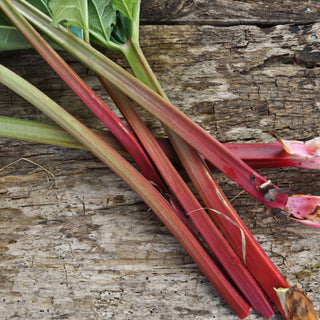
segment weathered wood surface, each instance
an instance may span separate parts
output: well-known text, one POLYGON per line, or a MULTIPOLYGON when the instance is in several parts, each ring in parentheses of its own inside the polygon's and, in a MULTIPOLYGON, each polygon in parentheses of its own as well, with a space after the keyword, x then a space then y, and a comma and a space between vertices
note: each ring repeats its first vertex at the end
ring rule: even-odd
POLYGON ((238 1, 230 0, 214 0, 210 1, 206 0, 149 0, 144 2, 142 9, 142 21, 146 23, 179 24, 192 24, 229 25, 254 24, 262 26, 266 26, 284 24, 308 24, 320 21, 320 5, 318 0, 284 0, 280 1, 274 0, 262 1, 242 0, 238 1))
MULTIPOLYGON (((231 319, 236 318, 175 240, 132 191, 88 152, 10 140, 1 138, 0 168, 20 158, 28 158, 50 170, 55 176, 54 182, 40 169, 22 160, 0 172, 0 319, 231 319)), ((147 57, 172 101, 204 128, 223 141, 270 141, 269 129, 288 139, 307 139, 319 135, 320 97, 320 56, 319 49, 320 25, 314 13, 320 8, 316 1, 282 1, 280 5, 273 1, 261 14, 262 1, 206 1, 143 1, 143 11, 146 24, 141 29, 142 45, 147 57), (268 16, 277 26, 267 28, 242 23, 265 24, 268 16), (217 14, 226 7, 235 9, 229 16, 217 14), (210 7, 212 19, 206 24, 206 7, 210 7), (230 26, 237 13, 240 25, 230 26), (282 12, 274 14, 281 4, 282 12), (182 10, 188 10, 188 15, 181 15, 182 10), (304 10, 308 7, 313 8, 311 13, 304 10), (168 25, 177 21, 183 25, 168 25), (195 5, 198 11, 189 9, 195 5)), ((233 203, 259 242, 290 281, 304 287, 319 311, 319 292, 320 258, 319 232, 286 220, 266 216, 264 207, 247 195, 241 194, 233 203)), ((92 127, 101 128, 101 124, 91 115, 34 51, 0 54, 1 62, 24 76, 92 127)), ((319 194, 320 181, 318 172, 292 169, 261 170, 261 172, 280 185, 307 193, 319 194)), ((1 85, 0 90, 0 115, 46 120, 44 116, 1 85)), ((66 58, 88 83, 109 102, 93 74, 65 53, 66 58)), ((241 189, 217 172, 216 177, 231 200, 241 189)), ((144 112, 145 118, 156 134, 161 134, 160 125, 144 112)), ((118 55, 112 54, 113 59, 123 63, 118 55)), ((258 315, 252 314, 249 319, 261 319, 258 315)))

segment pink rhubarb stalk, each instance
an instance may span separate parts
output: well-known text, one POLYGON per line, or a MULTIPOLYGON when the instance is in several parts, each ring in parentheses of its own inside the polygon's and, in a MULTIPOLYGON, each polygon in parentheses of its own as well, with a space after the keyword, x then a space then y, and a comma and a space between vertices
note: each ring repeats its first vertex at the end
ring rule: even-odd
POLYGON ((320 138, 315 138, 305 142, 297 141, 283 140, 278 137, 279 142, 267 143, 228 143, 224 144, 231 152, 244 161, 250 166, 254 168, 265 168, 288 167, 294 167, 319 170, 320 168, 320 148, 319 146, 320 138))

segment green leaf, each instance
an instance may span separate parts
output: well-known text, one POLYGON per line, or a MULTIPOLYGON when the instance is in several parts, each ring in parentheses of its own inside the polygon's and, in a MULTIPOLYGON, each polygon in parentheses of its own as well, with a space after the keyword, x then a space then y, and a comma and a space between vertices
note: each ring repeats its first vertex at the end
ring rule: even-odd
POLYGON ((32 48, 32 47, 25 37, 14 27, 8 26, 2 25, 4 26, 0 26, 0 51, 10 50, 14 50, 27 49, 32 48))
POLYGON ((32 48, 32 47, 26 39, 13 25, 10 20, 6 17, 4 13, 0 10, 0 51, 11 50, 25 49, 32 48))
POLYGON ((89 16, 89 24, 90 32, 103 46, 108 46, 111 34, 113 27, 116 23, 116 13, 113 8, 110 0, 103 1, 99 0, 89 0, 88 4, 89 16))
MULTIPOLYGON (((18 50, 29 49, 33 47, 28 41, 12 23, 5 15, 0 9, 0 51, 18 50)), ((40 0, 42 1, 34 0, 27 0, 27 2, 34 6, 34 7, 38 9, 46 15, 51 16, 51 11, 49 5, 50 0, 40 0)), ((71 32, 81 39, 83 39, 83 30, 75 27, 71 27, 70 30, 71 32)), ((53 48, 58 49, 62 49, 52 41, 46 37, 44 38, 50 43, 53 48)))
MULTIPOLYGON (((88 42, 90 41, 111 49, 120 50, 120 47, 130 39, 132 34, 138 34, 139 24, 135 23, 138 17, 139 19, 140 0, 54 0, 41 0, 42 5, 50 9, 53 19, 53 25, 56 26, 61 23, 72 31, 72 28, 82 29, 84 32, 84 39, 88 42)), ((34 3, 37 0, 27 0, 34 3)))
POLYGON ((120 36, 120 40, 125 38, 134 42, 138 44, 139 42, 139 26, 140 4, 141 0, 111 0, 113 7, 117 12, 118 20, 113 33, 114 39, 119 41, 119 33, 122 33, 122 36, 120 36))
POLYGON ((69 28, 71 27, 75 27, 83 30, 85 35, 85 40, 89 42, 89 24, 88 9, 88 5, 87 0, 63 0, 65 1, 57 0, 52 0, 49 2, 49 6, 52 13, 53 21, 53 25, 57 27, 60 23, 69 28))
POLYGON ((140 4, 140 1, 138 0, 112 0, 112 5, 115 11, 119 10, 123 15, 131 20, 133 20, 135 16, 137 8, 140 4))
POLYGON ((115 43, 122 45, 126 43, 131 37, 131 33, 130 20, 120 12, 117 12, 117 23, 114 27, 111 37, 111 40, 115 43))
MULTIPOLYGON (((48 15, 52 16, 51 15, 51 11, 49 5, 50 0, 41 0, 42 5, 45 7, 48 13, 48 15)), ((43 9, 42 11, 44 12, 43 9)))
POLYGON ((43 12, 45 14, 49 16, 51 16, 51 12, 49 6, 49 4, 50 0, 40 0, 42 1, 36 0, 27 0, 27 2, 34 6, 36 8, 43 12))
MULTIPOLYGON (((15 28, 11 22, 5 15, 1 10, 0 12, 0 51, 28 49, 32 48, 32 47, 24 36, 15 28)), ((37 0, 26 0, 31 4, 40 10, 45 14, 50 15, 49 9, 47 5, 50 0, 41 0, 41 2, 37 0)), ((57 46, 54 47, 58 48, 57 46)))
POLYGON ((0 25, 3 26, 13 26, 13 24, 11 22, 1 10, 0 11, 0 25))

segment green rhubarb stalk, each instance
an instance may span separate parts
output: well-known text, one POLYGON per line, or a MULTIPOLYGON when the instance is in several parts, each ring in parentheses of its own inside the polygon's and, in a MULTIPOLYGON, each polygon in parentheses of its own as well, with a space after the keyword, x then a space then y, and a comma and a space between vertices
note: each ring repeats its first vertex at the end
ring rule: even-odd
MULTIPOLYGON (((270 143, 224 143, 224 146, 237 156, 254 168, 265 168, 294 167, 318 170, 320 169, 320 157, 310 151, 308 156, 294 152, 288 153, 280 142, 272 142, 270 143)), ((53 145, 81 149, 87 149, 58 125, 36 121, 0 116, 0 137, 3 137, 53 145)), ((124 148, 114 136, 109 132, 91 129, 103 139, 123 156, 130 156, 124 148)), ((174 163, 178 163, 179 159, 167 138, 157 138, 157 141, 168 158, 174 163)), ((294 141, 298 144, 307 144, 301 141, 294 141)), ((210 169, 214 168, 211 165, 210 169)))
POLYGON ((190 255, 205 275, 240 318, 245 318, 249 313, 249 306, 216 265, 198 240, 190 230, 176 215, 173 209, 163 197, 152 185, 149 181, 145 178, 112 148, 94 133, 35 87, 2 65, 0 65, 0 82, 18 94, 32 104, 71 134, 90 150, 133 189, 158 216, 190 255))
MULTIPOLYGON (((37 121, 13 118, 0 116, 0 136, 3 137, 17 139, 39 143, 48 144, 56 146, 68 147, 71 148, 85 149, 87 148, 67 132, 55 124, 44 123, 37 121)), ((117 152, 124 156, 128 156, 129 154, 113 135, 108 132, 97 130, 91 130, 112 147, 117 150, 117 152)))

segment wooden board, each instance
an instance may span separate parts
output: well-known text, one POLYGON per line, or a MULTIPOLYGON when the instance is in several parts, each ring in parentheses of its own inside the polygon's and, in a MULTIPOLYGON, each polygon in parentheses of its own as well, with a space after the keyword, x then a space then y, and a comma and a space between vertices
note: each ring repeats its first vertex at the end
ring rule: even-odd
MULTIPOLYGON (((186 319, 237 319, 209 284, 174 238, 133 192, 107 168, 88 152, 1 138, 0 168, 20 159, 27 158, 48 169, 56 178, 52 180, 41 168, 23 159, 0 172, 0 319, 186 319)), ((141 43, 147 58, 173 103, 199 124, 222 141, 272 141, 269 129, 286 139, 308 139, 319 135, 320 98, 319 5, 317 1, 282 1, 280 11, 278 2, 248 1, 207 1, 143 1, 142 15, 144 23, 141 29, 141 43)), ((287 220, 266 216, 264 207, 245 193, 239 195, 240 189, 221 174, 215 173, 219 182, 230 199, 240 195, 232 202, 262 246, 292 284, 304 287, 319 311, 319 294, 320 258, 319 232, 287 220)), ((33 50, 0 54, 0 62, 25 77, 91 127, 103 127, 33 50)), ((260 171, 281 186, 305 193, 319 194, 320 181, 319 172, 293 169, 266 169, 260 171)), ((47 121, 46 117, 4 87, 0 85, 0 115, 47 121)), ((108 103, 112 104, 93 74, 69 55, 63 54, 67 61, 108 103)), ((158 122, 146 113, 141 113, 156 135, 164 134, 158 122)), ((121 64, 126 65, 119 55, 111 53, 111 57, 121 64)), ((261 319, 254 312, 248 319, 261 319)))
POLYGON ((142 19, 143 23, 154 24, 198 24, 221 25, 225 26, 232 25, 241 25, 248 24, 253 25, 268 26, 286 24, 307 24, 319 22, 320 18, 320 8, 319 1, 313 0, 288 0, 278 1, 274 0, 264 1, 241 0, 237 1, 231 0, 187 0, 183 1, 179 0, 149 0, 143 2, 142 11, 142 19))

